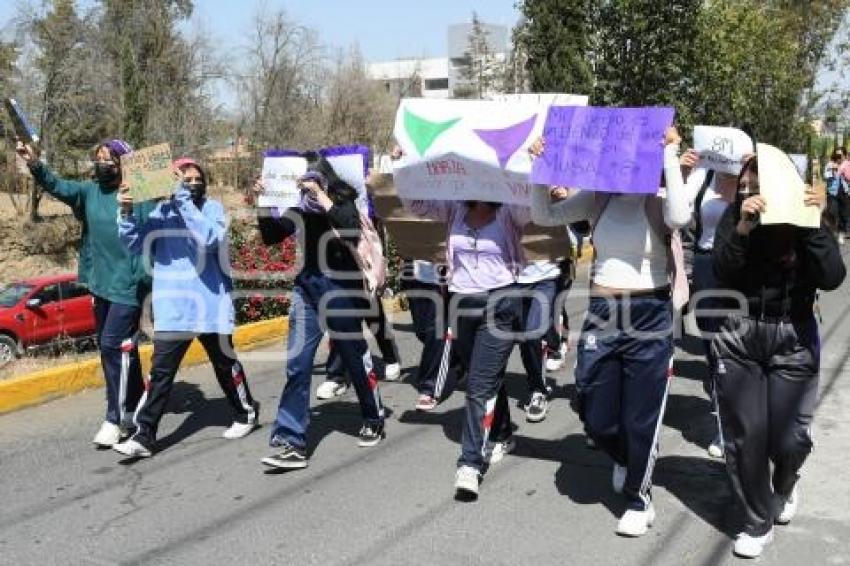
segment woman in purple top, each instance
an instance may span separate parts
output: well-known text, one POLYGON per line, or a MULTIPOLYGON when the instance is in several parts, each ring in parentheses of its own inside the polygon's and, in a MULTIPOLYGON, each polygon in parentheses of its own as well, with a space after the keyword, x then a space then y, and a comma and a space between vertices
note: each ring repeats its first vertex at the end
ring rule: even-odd
POLYGON ((495 443, 488 441, 491 435, 505 445, 509 445, 510 422, 507 398, 503 385, 505 368, 514 344, 513 330, 521 317, 522 311, 521 299, 515 288, 516 278, 525 262, 520 242, 523 226, 530 221, 529 208, 484 202, 408 201, 405 205, 414 213, 447 223, 448 228, 447 255, 449 291, 452 295, 450 315, 456 334, 455 343, 462 361, 468 369, 465 418, 463 427, 461 455, 459 459, 455 486, 459 499, 473 499, 477 497, 480 479, 495 443))

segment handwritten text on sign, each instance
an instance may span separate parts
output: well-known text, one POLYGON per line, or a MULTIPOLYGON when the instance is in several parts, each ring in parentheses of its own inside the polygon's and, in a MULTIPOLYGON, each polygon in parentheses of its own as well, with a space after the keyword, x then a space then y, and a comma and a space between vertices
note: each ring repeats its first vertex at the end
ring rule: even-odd
POLYGON ((741 130, 729 127, 703 126, 699 125, 694 127, 694 148, 700 156, 699 166, 720 172, 735 175, 739 175, 742 165, 744 156, 754 152, 753 140, 741 130))
POLYGON ((258 205, 262 207, 270 207, 287 208, 297 206, 300 200, 300 190, 297 185, 297 181, 306 173, 307 163, 305 158, 298 156, 282 156, 278 157, 266 157, 263 162, 262 175, 265 190, 258 200, 258 205))
POLYGON ((529 182, 527 174, 496 169, 484 163, 455 154, 451 154, 444 157, 426 160, 422 163, 425 167, 404 167, 396 169, 394 175, 399 197, 413 200, 436 197, 440 200, 476 200, 527 205, 530 201, 530 191, 532 186, 529 182))
POLYGON ((626 193, 642 193, 653 194, 658 191, 663 167, 663 141, 665 130, 673 123, 674 109, 665 107, 633 108, 571 107, 551 106, 542 132, 547 145, 543 156, 535 161, 531 175, 531 181, 541 184, 566 186, 577 189, 626 193))
POLYGON ((123 181, 129 185, 133 198, 137 201, 143 201, 170 196, 177 182, 171 165, 172 157, 170 145, 166 143, 144 148, 123 156, 121 160, 123 181))

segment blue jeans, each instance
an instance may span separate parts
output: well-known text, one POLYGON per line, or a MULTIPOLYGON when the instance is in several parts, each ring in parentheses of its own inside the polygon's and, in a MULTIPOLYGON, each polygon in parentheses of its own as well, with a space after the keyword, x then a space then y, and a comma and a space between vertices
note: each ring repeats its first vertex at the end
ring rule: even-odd
POLYGON ((143 391, 143 382, 137 344, 141 313, 141 308, 117 303, 94 296, 94 310, 97 339, 101 355, 101 360, 106 386, 107 407, 105 420, 114 424, 120 424, 125 415, 134 411, 143 391))
POLYGON ((383 424, 384 415, 377 380, 367 343, 363 336, 362 326, 365 313, 340 312, 367 309, 369 303, 355 285, 337 281, 317 272, 303 272, 296 278, 291 303, 287 349, 286 381, 281 397, 276 420, 271 432, 271 444, 275 445, 280 438, 299 448, 306 448, 309 419, 310 386, 316 350, 325 332, 329 332, 357 394, 364 420, 372 424, 383 424), (347 336, 335 336, 343 332, 347 336))
POLYGON ((669 386, 671 361, 673 353, 671 304, 669 298, 651 295, 623 299, 591 298, 579 343, 576 370, 576 383, 579 394, 579 413, 588 434, 614 461, 627 468, 624 492, 631 508, 642 510, 648 505, 652 474, 669 386))

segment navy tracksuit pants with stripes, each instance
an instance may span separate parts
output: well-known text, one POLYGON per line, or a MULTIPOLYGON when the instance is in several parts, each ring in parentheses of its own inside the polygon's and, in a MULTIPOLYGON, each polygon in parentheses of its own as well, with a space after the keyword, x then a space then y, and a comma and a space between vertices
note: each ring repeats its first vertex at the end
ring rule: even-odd
POLYGON ((668 291, 657 294, 615 298, 591 297, 579 344, 576 372, 576 385, 579 397, 579 412, 587 433, 615 462, 628 468, 624 491, 631 509, 643 510, 648 506, 652 472, 657 454, 660 431, 669 387, 673 349, 672 332, 672 310, 668 291))

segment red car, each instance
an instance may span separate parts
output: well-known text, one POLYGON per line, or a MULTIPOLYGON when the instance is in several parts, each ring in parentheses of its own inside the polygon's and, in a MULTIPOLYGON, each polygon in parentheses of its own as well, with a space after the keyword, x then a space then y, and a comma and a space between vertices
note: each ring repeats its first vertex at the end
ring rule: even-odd
POLYGON ((7 364, 26 349, 54 341, 58 338, 74 340, 93 336, 95 332, 95 322, 91 296, 86 288, 78 283, 75 273, 29 279, 12 283, 0 288, 0 366, 7 364))

